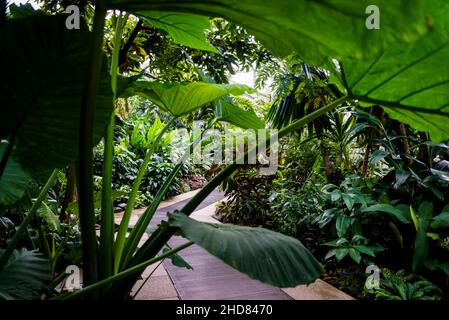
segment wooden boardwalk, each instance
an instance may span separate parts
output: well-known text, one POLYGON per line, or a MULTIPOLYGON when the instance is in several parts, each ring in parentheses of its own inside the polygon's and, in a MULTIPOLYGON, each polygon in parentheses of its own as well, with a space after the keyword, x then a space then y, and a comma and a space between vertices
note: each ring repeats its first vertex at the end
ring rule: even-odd
MULTIPOLYGON (((165 269, 173 283, 179 299, 184 300, 230 300, 234 299, 249 300, 289 300, 293 299, 280 289, 250 278, 229 266, 197 245, 194 245, 178 253, 193 267, 193 270, 173 266, 170 260, 166 259, 163 263, 165 269)), ((153 220, 152 224, 157 225, 162 220, 166 220, 166 213, 174 210, 181 209, 189 199, 186 199, 157 211, 153 220)), ((199 210, 213 204, 224 197, 222 193, 215 191, 196 209, 199 210)), ((173 248, 187 241, 183 237, 173 237, 169 243, 173 248)))

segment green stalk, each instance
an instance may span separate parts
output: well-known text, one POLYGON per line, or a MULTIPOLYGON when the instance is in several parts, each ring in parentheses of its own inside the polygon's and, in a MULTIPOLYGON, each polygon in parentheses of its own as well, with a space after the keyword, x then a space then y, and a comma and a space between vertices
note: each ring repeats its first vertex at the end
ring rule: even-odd
MULTIPOLYGON (((172 171, 162 186, 157 193, 154 199, 151 204, 144 212, 139 218, 135 226, 131 231, 127 240, 126 241, 124 251, 123 260, 121 265, 122 267, 127 265, 135 251, 141 239, 152 219, 160 203, 163 199, 176 176, 182 168, 183 163, 185 162, 190 154, 190 150, 196 146, 197 144, 201 142, 201 136, 199 136, 190 146, 188 150, 187 149, 182 158, 172 171)), ((206 131, 212 127, 216 120, 212 120, 204 130, 206 131)))
POLYGON ((6 168, 9 158, 10 157, 12 153, 15 140, 14 134, 10 139, 7 146, 6 147, 4 153, 0 162, 0 180, 6 168))
POLYGON ((27 231, 27 227, 34 217, 37 211, 40 207, 42 202, 45 198, 48 191, 53 184, 57 176, 57 170, 54 170, 53 172, 42 189, 38 197, 32 206, 29 212, 21 224, 14 236, 9 243, 7 248, 3 254, 0 258, 0 270, 5 266, 8 261, 10 256, 16 247, 18 243, 22 238, 27 231))
POLYGON ((177 118, 175 116, 161 131, 156 138, 147 152, 145 156, 144 160, 139 169, 138 173, 128 200, 127 205, 120 224, 115 244, 114 273, 118 272, 120 266, 127 233, 131 216, 142 179, 147 169, 148 164, 151 159, 151 157, 159 144, 162 138, 166 131, 177 118))
MULTIPOLYGON (((102 191, 101 214, 100 245, 100 279, 104 279, 113 274, 113 268, 114 218, 113 211, 112 188, 112 165, 114 145, 113 146, 114 130, 115 112, 113 112, 110 121, 108 125, 104 142, 104 159, 103 170, 102 191)), ((110 75, 111 73, 111 85, 113 93, 113 100, 115 104, 117 91, 118 62, 122 36, 124 27, 126 23, 128 15, 124 17, 120 14, 117 20, 113 46, 111 66, 110 75)))
POLYGON ((97 238, 95 228, 95 218, 93 198, 93 128, 96 98, 97 96, 100 79, 103 51, 102 53, 104 24, 106 12, 106 0, 97 0, 95 4, 95 13, 92 33, 90 37, 88 74, 84 85, 81 110, 79 146, 79 157, 77 165, 78 180, 78 199, 80 223, 82 240, 84 283, 88 285, 97 281, 98 272, 97 267, 97 238))
POLYGON ((154 258, 141 263, 130 268, 105 279, 97 282, 78 291, 72 294, 60 295, 51 300, 59 300, 74 299, 79 298, 84 296, 91 291, 99 289, 112 283, 118 280, 120 280, 134 274, 142 271, 148 266, 158 261, 165 259, 173 254, 186 248, 193 244, 193 242, 188 242, 184 244, 170 250, 154 258))
POLYGON ((139 218, 135 226, 131 231, 127 240, 126 240, 123 252, 123 257, 121 265, 123 268, 131 258, 135 251, 142 236, 145 232, 160 203, 164 197, 176 176, 182 168, 182 163, 179 163, 172 171, 156 195, 150 206, 149 206, 139 218))
MULTIPOLYGON (((167 241, 175 234, 178 228, 168 226, 163 228, 161 225, 151 236, 138 251, 129 264, 137 264, 149 256, 153 256, 159 252, 167 241)), ((239 166, 235 163, 229 165, 209 182, 206 186, 191 199, 180 211, 189 216, 198 206, 221 182, 232 174, 239 166)), ((348 96, 344 96, 338 99, 337 99, 325 106, 299 119, 283 129, 279 131, 278 136, 280 138, 286 136, 292 132, 304 126, 319 117, 334 109, 348 99, 348 96)), ((266 140, 265 146, 270 141, 271 137, 266 140)), ((249 152, 242 156, 242 157, 246 157, 249 152)), ((256 146, 256 150, 260 146, 256 146)))
MULTIPOLYGON (((141 261, 148 257, 156 255, 162 248, 162 247, 177 230, 177 228, 165 225, 158 228, 143 245, 137 252, 131 261, 129 265, 132 265, 141 261)), ((232 173, 240 166, 234 163, 229 165, 217 175, 193 197, 181 210, 185 215, 190 215, 203 200, 217 187, 222 183, 222 181, 232 174, 232 173)))

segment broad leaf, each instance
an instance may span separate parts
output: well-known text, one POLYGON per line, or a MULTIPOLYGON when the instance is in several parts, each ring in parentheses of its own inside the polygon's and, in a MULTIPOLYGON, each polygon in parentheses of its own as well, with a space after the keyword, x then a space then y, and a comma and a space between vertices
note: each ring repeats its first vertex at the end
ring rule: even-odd
MULTIPOLYGON (((46 288, 51 279, 50 266, 47 260, 42 258, 41 254, 23 249, 14 251, 5 267, 0 272, 0 298, 11 300, 19 299, 22 300, 27 300, 38 299, 41 291, 46 288)), ((4 251, 0 250, 0 256, 4 251)))
POLYGON ((371 56, 388 43, 404 40, 412 40, 427 30, 423 11, 419 0, 400 1, 378 0, 374 3, 380 8, 381 25, 379 30, 368 30, 365 23, 369 15, 365 13, 368 6, 374 4, 369 0, 348 1, 344 0, 325 0, 320 1, 294 0, 263 1, 257 0, 190 0, 168 1, 143 0, 139 1, 118 0, 108 0, 109 7, 132 12, 148 10, 155 11, 196 13, 208 16, 222 17, 236 24, 243 26, 276 55, 285 56, 295 51, 306 61, 311 64, 321 64, 328 57, 336 57, 349 56, 358 58, 371 56))
MULTIPOLYGON (((6 205, 11 204, 22 198, 28 184, 29 176, 27 172, 22 169, 20 165, 15 160, 10 157, 8 161, 4 171, 0 179, 0 205, 6 205)), ((0 161, 2 158, 7 145, 0 143, 0 161)))
POLYGON ((428 201, 423 201, 420 205, 418 211, 418 215, 421 219, 425 220, 427 219, 431 219, 433 215, 433 203, 428 201))
POLYGON ((184 83, 176 83, 166 84, 157 82, 141 81, 137 81, 130 84, 130 86, 123 92, 122 96, 127 97, 137 95, 141 96, 153 102, 160 108, 176 117, 182 116, 187 114, 216 100, 228 94, 239 95, 249 90, 246 86, 223 84, 211 84, 202 82, 184 83))
POLYGON ((358 264, 359 264, 361 260, 361 256, 360 252, 353 248, 350 248, 349 250, 349 254, 352 259, 358 264))
POLYGON ((55 231, 59 231, 60 229, 60 222, 58 217, 46 203, 42 203, 41 207, 38 209, 38 213, 41 218, 45 221, 51 230, 55 231))
POLYGON ((371 248, 361 245, 354 245, 354 248, 358 251, 367 255, 369 255, 373 257, 375 257, 375 253, 374 252, 371 248))
POLYGON ((339 249, 335 249, 335 256, 337 260, 337 261, 341 261, 343 259, 348 255, 349 251, 349 249, 347 248, 337 248, 339 249))
POLYGON ((396 169, 396 174, 395 172, 396 180, 394 186, 395 189, 398 189, 401 185, 405 183, 410 176, 411 175, 410 172, 401 170, 400 169, 396 169))
POLYGON ((363 208, 362 208, 361 212, 382 212, 387 213, 396 218, 400 221, 407 224, 411 222, 408 218, 408 216, 404 215, 403 211, 397 208, 396 208, 389 204, 378 204, 363 208))
POLYGON ((427 235, 427 227, 428 223, 423 219, 419 219, 417 223, 418 223, 418 229, 416 234, 412 264, 412 269, 415 273, 425 262, 429 251, 430 241, 427 235))
POLYGON ((444 71, 449 69, 449 25, 447 18, 449 11, 449 2, 442 0, 427 1, 428 12, 434 24, 433 32, 412 44, 393 44, 375 57, 366 60, 342 59, 342 65, 345 75, 343 81, 351 97, 367 103, 381 105, 392 118, 406 123, 419 130, 430 133, 432 140, 439 142, 449 138, 449 73, 444 71))
POLYGON ((384 159, 386 157, 390 155, 390 153, 379 150, 375 150, 377 151, 374 151, 369 161, 369 163, 373 165, 384 159))
POLYGON ((431 227, 434 228, 442 228, 449 227, 449 212, 442 212, 442 213, 432 218, 433 222, 431 223, 431 227))
POLYGON ((237 106, 222 99, 217 105, 215 110, 215 114, 219 121, 223 121, 227 122, 244 129, 252 129, 256 130, 265 128, 264 122, 257 116, 253 110, 245 110, 237 106))
POLYGON ((255 279, 281 287, 293 287, 300 284, 307 284, 313 282, 323 270, 311 253, 296 239, 266 229, 245 227, 223 224, 209 224, 198 222, 179 212, 169 213, 169 223, 181 229, 183 235, 236 269, 255 279))
POLYGON ((345 204, 349 211, 350 210, 353 208, 355 202, 353 196, 348 194, 342 193, 342 198, 345 204))
MULTIPOLYGON (((55 168, 61 168, 77 158, 81 100, 84 81, 87 74, 88 63, 89 33, 86 26, 82 26, 81 30, 68 30, 65 26, 66 15, 60 16, 47 16, 37 15, 24 19, 11 19, 0 30, 0 55, 6 63, 2 69, 0 84, 2 91, 0 98, 0 138, 15 139, 14 157, 28 171, 32 173, 44 171, 55 168)), ((96 106, 94 131, 96 142, 103 135, 113 109, 111 88, 105 60, 105 65, 96 106)))
POLYGON ((338 215, 336 221, 336 229, 337 233, 340 238, 344 236, 349 228, 349 227, 351 223, 351 219, 349 216, 343 215, 338 215))
POLYGON ((217 52, 217 49, 207 42, 205 35, 205 31, 210 25, 209 18, 202 16, 190 14, 177 13, 148 11, 140 11, 138 12, 134 12, 135 14, 155 27, 166 31, 172 40, 176 43, 196 49, 217 52))

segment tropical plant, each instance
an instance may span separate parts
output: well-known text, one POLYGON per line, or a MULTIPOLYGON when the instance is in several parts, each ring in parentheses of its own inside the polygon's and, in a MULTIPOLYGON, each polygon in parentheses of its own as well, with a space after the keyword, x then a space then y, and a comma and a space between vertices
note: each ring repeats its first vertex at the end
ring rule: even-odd
POLYGON ((168 222, 162 223, 139 249, 138 244, 160 202, 181 166, 177 166, 135 226, 128 234, 128 224, 139 186, 151 157, 161 138, 161 133, 147 151, 136 178, 115 241, 112 208, 112 163, 114 128, 113 103, 118 96, 142 95, 172 116, 172 120, 188 114, 229 94, 239 94, 247 90, 238 86, 209 84, 202 82, 169 84, 128 78, 122 91, 123 79, 117 75, 123 27, 130 12, 167 33, 173 41, 196 48, 213 50, 204 38, 207 16, 217 16, 240 24, 276 55, 285 56, 295 51, 306 62, 317 66, 333 57, 341 62, 329 65, 339 81, 343 95, 279 130, 279 137, 287 136, 349 100, 382 105, 388 113, 420 130, 430 132, 430 137, 438 142, 449 137, 447 127, 448 105, 447 75, 438 72, 447 66, 447 3, 441 0, 424 3, 417 1, 401 2, 377 1, 378 6, 388 6, 382 17, 382 33, 370 32, 365 29, 363 13, 369 2, 364 0, 355 4, 340 0, 326 7, 320 2, 300 1, 262 2, 254 0, 241 0, 230 6, 227 1, 157 1, 97 0, 91 30, 84 25, 77 31, 65 29, 65 16, 36 14, 25 18, 9 17, 0 29, 0 53, 5 61, 11 61, 2 71, 0 100, 1 114, 0 138, 7 141, 0 164, 1 191, 15 185, 12 197, 17 199, 22 194, 29 175, 51 176, 0 259, 0 272, 5 273, 13 261, 16 246, 43 201, 56 174, 47 174, 54 169, 76 162, 79 212, 83 249, 84 289, 58 298, 101 297, 126 297, 138 274, 147 266, 189 246, 191 242, 158 255, 172 235, 179 232, 237 269, 257 279, 276 285, 289 287, 314 281, 322 271, 321 266, 298 240, 262 229, 202 224, 188 217, 206 196, 238 168, 237 164, 231 164, 213 179, 178 212, 169 214, 168 222), (98 248, 95 225, 93 174, 93 148, 103 135, 105 140, 100 235, 98 248), (118 9, 110 67, 103 55, 103 33, 107 9, 118 9), (187 29, 194 28, 196 37, 191 38, 183 28, 179 34, 173 26, 188 20, 187 29), (422 11, 433 20, 433 32, 425 35, 429 27, 422 11), (418 77, 427 81, 412 81, 418 77), (227 246, 216 246, 223 241, 227 246))
POLYGON ((442 294, 440 289, 434 284, 420 276, 411 274, 407 275, 403 269, 395 273, 387 269, 383 269, 382 272, 385 278, 380 281, 380 289, 374 289, 372 293, 376 299, 381 300, 440 300, 442 294))
POLYGON ((226 223, 231 223, 239 225, 254 226, 259 226, 270 227, 272 224, 272 218, 269 211, 270 207, 268 202, 269 192, 268 188, 273 176, 268 176, 260 174, 258 168, 253 166, 248 168, 241 168, 228 178, 224 182, 222 187, 224 191, 226 198, 218 207, 216 211, 216 215, 219 220, 226 223))

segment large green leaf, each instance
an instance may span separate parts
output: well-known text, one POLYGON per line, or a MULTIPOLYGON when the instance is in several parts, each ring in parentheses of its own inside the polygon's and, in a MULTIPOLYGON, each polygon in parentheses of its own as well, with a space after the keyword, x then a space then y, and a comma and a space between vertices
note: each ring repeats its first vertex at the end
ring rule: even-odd
POLYGON ((431 227, 434 228, 444 228, 449 227, 449 212, 445 211, 447 212, 442 212, 442 213, 432 218, 433 222, 431 223, 431 227))
POLYGON ((360 60, 342 59, 344 74, 343 82, 352 97, 366 103, 382 105, 388 113, 393 118, 406 123, 419 130, 429 132, 433 141, 441 141, 449 138, 449 72, 449 22, 447 18, 449 14, 449 3, 444 0, 435 0, 427 2, 429 12, 434 22, 434 30, 419 41, 412 44, 393 44, 372 59, 360 60))
MULTIPOLYGON (((20 165, 15 160, 10 157, 8 161, 4 171, 0 179, 0 205, 6 205, 11 204, 20 199, 23 195, 26 189, 29 180, 29 176, 27 172, 22 169, 20 165)), ((4 154, 6 147, 5 143, 0 143, 0 161, 4 154)))
MULTIPOLYGON (((1 93, 0 98, 0 138, 15 139, 14 157, 27 170, 33 173, 55 168, 60 168, 74 161, 77 155, 78 145, 80 109, 83 90, 83 84, 87 74, 88 62, 89 33, 86 26, 82 26, 81 30, 68 30, 65 26, 66 15, 60 16, 47 16, 38 15, 24 19, 11 19, 0 30, 0 55, 5 62, 0 80, 1 93)), ((105 62, 95 113, 95 141, 99 141, 105 130, 113 108, 111 86, 105 62)))
POLYGON ((409 218, 409 216, 405 215, 404 212, 397 208, 389 204, 376 204, 368 207, 364 207, 360 210, 363 212, 382 212, 387 213, 393 217, 397 218, 397 219, 403 223, 407 224, 411 222, 409 218))
POLYGON ((237 106, 222 99, 217 105, 215 110, 215 114, 219 121, 224 121, 232 124, 244 129, 261 129, 265 128, 265 124, 255 113, 252 109, 248 110, 245 110, 237 106))
POLYGON ((133 1, 125 0, 108 0, 109 7, 133 12, 148 10, 155 11, 178 12, 185 12, 210 16, 224 17, 230 21, 244 27, 276 55, 285 56, 295 51, 310 64, 320 64, 329 56, 337 57, 348 56, 360 58, 370 56, 389 43, 398 40, 412 40, 426 31, 426 25, 420 0, 397 1, 385 0, 377 0, 374 4, 380 8, 381 25, 379 30, 367 30, 365 22, 369 15, 365 13, 367 7, 374 2, 370 0, 349 1, 345 0, 322 0, 318 1, 302 0, 285 0, 271 1, 249 0, 168 0, 164 1, 148 0, 133 1))
POLYGON ((44 202, 43 202, 41 206, 38 210, 38 213, 41 218, 45 221, 50 229, 54 231, 60 231, 60 222, 58 217, 48 205, 44 202))
POLYGON ((137 81, 130 84, 128 88, 122 93, 123 97, 138 95, 148 99, 164 110, 177 117, 187 114, 220 98, 228 94, 239 95, 249 90, 249 88, 245 86, 225 84, 213 84, 201 82, 185 83, 176 83, 166 84, 157 82, 141 81, 137 81))
POLYGON ((296 239, 266 229, 245 227, 223 224, 208 224, 199 222, 192 219, 180 212, 169 213, 169 224, 180 228, 184 236, 208 251, 236 269, 258 280, 281 287, 293 287, 300 284, 307 284, 313 282, 324 270, 309 251, 296 239))
MULTIPOLYGON (((23 249, 21 250, 15 250, 4 268, 0 270, 0 298, 10 300, 18 299, 25 300, 38 299, 40 291, 46 288, 51 279, 50 266, 47 260, 42 258, 41 254, 23 249)), ((4 251, 0 250, 0 256, 4 251)))
POLYGON ((217 52, 217 49, 207 42, 205 35, 205 31, 210 25, 209 19, 206 17, 198 15, 177 13, 163 12, 145 11, 143 12, 133 12, 138 16, 142 18, 152 25, 167 32, 171 39, 176 43, 193 48, 208 51, 217 52))
POLYGON ((424 264, 428 255, 430 245, 430 241, 427 235, 428 222, 420 218, 418 221, 418 227, 415 240, 413 257, 412 262, 412 270, 415 272, 424 264))
POLYGON ((341 238, 344 236, 348 229, 351 224, 351 219, 349 216, 343 215, 338 215, 336 221, 336 230, 339 237, 341 238))

